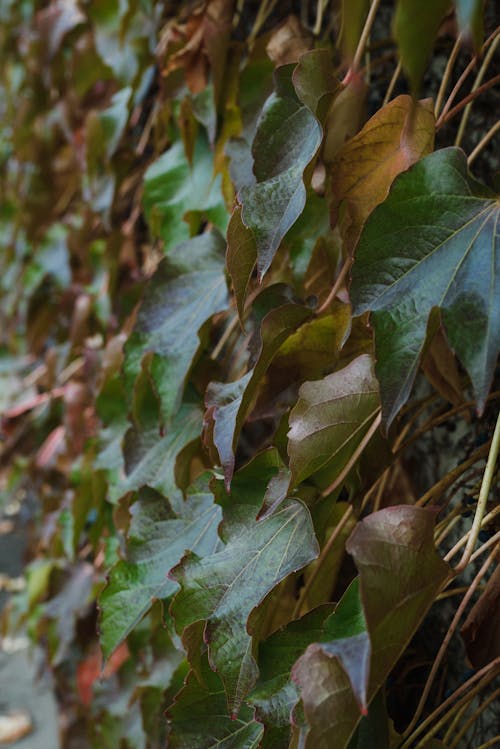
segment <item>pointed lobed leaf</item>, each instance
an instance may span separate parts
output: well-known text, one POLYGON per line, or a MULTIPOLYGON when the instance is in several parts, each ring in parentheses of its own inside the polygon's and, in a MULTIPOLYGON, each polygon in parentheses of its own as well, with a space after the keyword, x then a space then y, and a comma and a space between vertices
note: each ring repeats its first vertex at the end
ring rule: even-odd
POLYGON ((450 0, 439 0, 423 3, 419 0, 398 0, 393 27, 394 36, 398 45, 400 58, 404 69, 410 80, 413 92, 417 93, 432 52, 439 27, 450 5, 450 0))
POLYGON ((205 401, 209 417, 213 419, 213 440, 223 467, 227 486, 229 487, 234 469, 234 455, 240 432, 262 378, 282 344, 311 314, 310 309, 291 303, 272 310, 263 318, 260 332, 261 342, 259 355, 254 367, 237 381, 230 383, 210 383, 207 389, 205 401))
POLYGON ((383 107, 364 125, 361 131, 341 148, 331 166, 331 187, 334 200, 334 213, 339 213, 339 224, 345 244, 345 251, 349 253, 354 249, 364 224, 374 208, 386 198, 390 187, 396 176, 433 150, 435 122, 432 101, 416 102, 409 96, 401 95, 383 107))
POLYGON ((343 369, 318 381, 306 382, 300 388, 298 401, 290 413, 288 440, 288 451, 292 476, 291 486, 295 486, 327 465, 331 473, 339 474, 350 458, 369 428, 379 409, 378 384, 373 373, 371 356, 361 355, 343 369))
POLYGON ((174 703, 169 709, 167 715, 170 728, 169 732, 168 745, 170 749, 232 749, 258 749, 263 728, 253 717, 253 710, 246 705, 242 707, 237 716, 228 715, 226 697, 220 677, 211 670, 205 660, 202 666, 203 683, 199 682, 193 671, 190 672, 185 685, 176 697, 174 703))
POLYGON ((133 332, 126 345, 125 373, 131 388, 139 371, 143 356, 147 353, 155 353, 150 365, 153 382, 160 401, 161 420, 166 424, 178 408, 187 375, 200 344, 199 329, 214 314, 227 309, 228 297, 224 271, 224 241, 218 232, 210 231, 181 244, 169 255, 163 259, 146 287, 133 332))
POLYGON ((252 146, 256 183, 241 187, 238 198, 242 206, 241 218, 244 224, 253 234, 256 246, 258 275, 261 279, 269 268, 282 239, 300 215, 305 205, 306 191, 303 181, 304 170, 318 150, 322 137, 321 126, 310 108, 299 99, 292 85, 292 64, 275 70, 275 81, 276 91, 268 99, 262 111, 252 146))
POLYGON ((196 621, 206 620, 205 639, 208 644, 210 664, 218 672, 224 683, 231 712, 237 713, 242 702, 255 682, 258 671, 252 652, 252 640, 245 625, 251 612, 275 586, 289 574, 303 567, 317 555, 317 544, 309 512, 301 502, 287 499, 274 514, 255 520, 262 503, 264 490, 243 490, 241 504, 238 500, 238 486, 235 487, 225 509, 221 535, 226 544, 224 548, 211 556, 201 559, 194 554, 188 554, 172 574, 181 585, 181 589, 174 599, 171 609, 179 633, 196 621))
MULTIPOLYGON (((300 683, 306 718, 309 725, 305 748, 328 749, 333 743, 341 749, 346 746, 361 717, 348 676, 354 677, 358 692, 362 695, 363 683, 367 696, 361 701, 367 705, 379 690, 407 645, 449 573, 449 569, 436 552, 434 544, 435 511, 408 506, 387 508, 371 515, 357 525, 347 544, 347 551, 353 555, 359 574, 359 584, 362 609, 371 650, 369 671, 363 668, 359 651, 354 650, 354 669, 348 659, 344 660, 344 670, 340 668, 337 660, 326 657, 323 644, 310 647, 294 667, 294 675, 300 683)), ((354 636, 364 633, 361 618, 349 625, 354 636)), ((335 613, 330 619, 334 623, 335 613)))
POLYGON ((128 534, 125 558, 117 563, 110 571, 109 580, 99 599, 101 644, 104 656, 108 658, 150 608, 155 600, 169 598, 177 589, 177 583, 166 576, 188 549, 193 550, 201 557, 213 553, 220 542, 217 532, 222 510, 213 502, 213 495, 206 493, 191 494, 183 504, 179 516, 173 513, 166 499, 147 487, 141 491, 138 499, 131 509, 132 518, 128 534))
POLYGON ((429 155, 396 180, 387 199, 370 216, 359 242, 352 274, 351 296, 356 316, 371 309, 377 358, 376 374, 380 383, 384 421, 388 426, 408 397, 420 362, 429 317, 433 308, 440 308, 447 339, 470 376, 480 413, 484 407, 493 375, 500 344, 500 255, 498 248, 499 201, 468 173, 466 158, 461 149, 447 148, 429 155))

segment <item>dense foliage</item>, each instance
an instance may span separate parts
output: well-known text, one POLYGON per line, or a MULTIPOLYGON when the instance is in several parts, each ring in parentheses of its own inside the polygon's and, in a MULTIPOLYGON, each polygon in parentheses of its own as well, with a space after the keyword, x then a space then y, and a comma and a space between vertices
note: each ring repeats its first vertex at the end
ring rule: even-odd
POLYGON ((335 749, 494 746, 496 727, 491 717, 500 671, 498 567, 498 355, 500 340, 499 198, 495 193, 495 54, 500 38, 491 3, 478 0, 306 2, 111 0, 3 0, 0 9, 2 206, 0 397, 2 404, 1 502, 23 499, 31 508, 34 535, 24 591, 13 597, 3 622, 4 632, 23 627, 45 650, 64 718, 64 747, 335 749))

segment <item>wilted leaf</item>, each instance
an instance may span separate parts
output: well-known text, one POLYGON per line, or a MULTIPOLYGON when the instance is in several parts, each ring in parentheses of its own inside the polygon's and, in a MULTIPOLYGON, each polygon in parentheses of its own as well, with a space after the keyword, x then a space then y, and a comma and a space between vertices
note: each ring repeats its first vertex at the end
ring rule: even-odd
MULTIPOLYGON (((237 713, 243 700, 255 682, 258 671, 252 652, 252 637, 247 633, 246 623, 251 612, 277 584, 289 574, 303 567, 317 555, 317 545, 309 512, 300 501, 286 499, 273 514, 256 521, 264 493, 253 488, 238 491, 238 481, 224 510, 224 520, 220 532, 225 544, 224 548, 211 556, 201 559, 193 553, 188 554, 172 574, 181 585, 181 589, 174 599, 171 609, 179 633, 196 621, 206 620, 204 639, 208 644, 210 664, 219 674, 224 683, 231 712, 237 713)), ((239 472, 240 479, 255 472, 255 468, 251 465, 239 472)))
POLYGON ((398 178, 385 202, 376 208, 366 225, 359 242, 352 274, 351 295, 356 316, 371 309, 371 320, 375 330, 376 374, 380 383, 384 421, 388 426, 408 397, 417 371, 425 339, 428 318, 433 308, 440 308, 446 336, 452 348, 470 375, 479 411, 483 410, 493 375, 500 343, 500 328, 496 323, 500 316, 500 264, 496 231, 499 212, 497 198, 468 173, 465 155, 460 149, 450 148, 432 153, 398 178))
POLYGON ((398 0, 393 27, 394 35, 398 45, 400 57, 404 68, 410 80, 413 92, 418 93, 422 79, 432 52, 439 27, 450 5, 450 0, 436 0, 432 2, 423 3, 419 0, 398 0))
POLYGON ((182 141, 177 141, 155 162, 148 169, 144 178, 144 204, 148 221, 153 232, 163 239, 167 250, 196 234, 203 221, 208 220, 217 226, 221 231, 225 231, 228 218, 221 191, 221 177, 213 174, 213 156, 205 140, 200 137, 195 148, 192 169, 185 155, 182 141))
POLYGON ((319 470, 328 467, 330 473, 340 474, 369 428, 379 409, 378 384, 373 374, 371 357, 363 354, 342 370, 326 376, 323 380, 304 383, 300 388, 298 401, 290 413, 288 440, 288 451, 292 475, 291 486, 295 486, 319 470))
POLYGON ((160 411, 162 422, 167 423, 178 407, 187 375, 200 344, 199 330, 210 316, 227 308, 227 291, 224 273, 224 242, 217 232, 212 231, 201 235, 181 244, 161 262, 145 290, 143 300, 138 312, 135 328, 126 345, 125 371, 131 387, 140 369, 141 360, 146 353, 154 353, 150 366, 151 376, 160 401, 160 411))
POLYGON ((310 317, 310 309, 290 303, 270 311, 263 319, 260 333, 261 341, 260 352, 255 366, 240 379, 231 383, 211 383, 207 389, 205 400, 209 416, 213 421, 213 440, 223 467, 227 487, 229 486, 234 469, 234 454, 241 429, 261 380, 282 343, 306 320, 310 317))
MULTIPOLYGON (((340 749, 345 747, 362 715, 353 694, 353 687, 360 698, 361 705, 366 707, 377 693, 417 628, 449 573, 449 568, 439 557, 434 546, 434 512, 421 508, 401 506, 386 509, 368 516, 357 525, 347 544, 347 551, 353 555, 358 570, 362 612, 358 610, 360 619, 353 615, 355 607, 347 606, 348 617, 340 638, 333 641, 332 656, 341 657, 343 636, 347 637, 342 670, 336 659, 325 656, 325 643, 311 645, 293 669, 299 683, 307 721, 309 725, 305 747, 319 749, 330 749, 333 740, 340 749), (356 636, 364 638, 367 633, 369 641, 363 640, 371 655, 369 663, 363 666, 362 653, 358 647, 351 648, 356 636), (362 625, 363 616, 366 623, 366 630, 362 625)), ((335 612, 329 619, 335 628, 335 612)))
POLYGON ((343 146, 331 165, 331 186, 334 200, 333 211, 339 218, 339 224, 345 243, 345 250, 348 254, 354 249, 364 224, 374 208, 386 198, 394 178, 432 150, 434 141, 434 115, 431 101, 415 102, 407 94, 396 98, 381 109, 366 123, 361 132, 343 146))
POLYGON ((254 718, 252 709, 244 704, 237 716, 228 714, 225 692, 220 677, 210 669, 205 660, 202 671, 203 683, 200 683, 193 672, 189 674, 186 684, 176 698, 173 706, 169 708, 167 715, 170 728, 168 742, 168 746, 172 749, 232 749, 258 749, 263 728, 254 718))
POLYGON ((242 221, 253 233, 257 251, 257 268, 260 279, 269 268, 282 239, 297 219, 305 206, 306 190, 303 181, 303 172, 318 150, 322 137, 321 126, 310 108, 299 99, 292 85, 292 66, 288 65, 278 69, 275 73, 276 91, 268 99, 262 111, 252 147, 254 162, 253 170, 257 180, 256 184, 242 187, 237 197, 242 205, 242 221))
POLYGON ((220 506, 214 505, 212 494, 206 493, 191 493, 182 505, 180 515, 175 515, 164 497, 146 488, 141 491, 137 500, 131 509, 132 518, 128 534, 125 558, 117 563, 110 571, 108 584, 101 594, 99 601, 101 612, 100 623, 101 643, 104 657, 108 658, 115 649, 132 630, 157 599, 166 599, 176 591, 179 586, 167 575, 187 550, 193 550, 201 557, 214 552, 219 543, 217 528, 221 518, 220 506))

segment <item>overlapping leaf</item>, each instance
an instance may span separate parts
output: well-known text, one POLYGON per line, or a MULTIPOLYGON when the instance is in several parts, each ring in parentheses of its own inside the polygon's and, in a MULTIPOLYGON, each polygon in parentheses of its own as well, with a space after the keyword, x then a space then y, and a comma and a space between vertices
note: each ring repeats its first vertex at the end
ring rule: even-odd
POLYGON ((185 380, 197 350, 200 346, 199 329, 214 314, 227 308, 228 298, 224 272, 224 241, 217 231, 210 231, 179 245, 173 252, 163 259, 146 288, 143 300, 138 312, 135 328, 127 343, 125 369, 129 386, 133 383, 139 371, 142 358, 147 353, 155 354, 150 363, 151 374, 160 402, 160 412, 163 423, 167 423, 178 407, 185 380))
POLYGON ((447 339, 470 376, 480 413, 484 407, 492 378, 500 345, 500 253, 498 249, 498 231, 499 209, 498 199, 468 173, 465 155, 460 149, 451 148, 438 151, 426 157, 397 179, 386 201, 375 209, 368 221, 359 242, 352 274, 351 295, 356 316, 370 309, 374 329, 377 360, 376 372, 381 388, 383 418, 389 425, 408 397, 418 368, 425 340, 429 316, 434 308, 440 308, 447 339))
POLYGON ((371 358, 367 355, 361 355, 342 370, 327 376, 322 380, 303 383, 300 389, 298 401, 289 416, 288 451, 292 476, 291 485, 295 486, 313 474, 327 467, 331 476, 338 475, 345 466, 369 428, 379 409, 378 385, 373 373, 371 358))
POLYGON ((211 493, 191 493, 182 505, 179 516, 173 513, 166 499, 152 490, 143 489, 131 510, 132 518, 129 530, 125 558, 117 563, 110 571, 109 582, 100 597, 101 616, 100 621, 101 645, 106 659, 131 631, 155 600, 169 598, 179 586, 167 575, 189 548, 201 557, 212 554, 220 543, 217 530, 221 517, 220 507, 214 504, 211 493))
POLYGON ((342 147, 331 166, 331 180, 334 214, 338 214, 340 227, 344 240, 345 252, 352 252, 357 242, 363 226, 373 209, 386 198, 394 178, 432 150, 434 139, 434 114, 431 100, 416 102, 408 95, 398 97, 376 112, 359 133, 342 147))
MULTIPOLYGON (((310 646, 294 668, 294 675, 299 683, 307 721, 309 726, 305 746, 326 749, 334 743, 341 749, 345 747, 362 715, 353 693, 365 709, 382 685, 433 601, 449 572, 449 568, 439 557, 434 546, 434 512, 426 509, 404 506, 387 508, 369 516, 357 525, 347 544, 347 550, 353 557, 359 572, 359 585, 362 609, 358 617, 347 618, 345 650, 341 638, 335 638, 329 646, 324 643, 310 646), (359 647, 350 648, 359 635, 370 654, 369 665, 364 661, 359 647), (342 670, 337 659, 343 657, 342 670)), ((355 610, 349 605, 348 609, 351 613, 355 610)), ((335 613, 331 618, 334 627, 335 613)))
POLYGON ((290 573, 303 567, 317 555, 317 544, 309 513, 305 506, 297 500, 285 500, 275 512, 259 520, 256 517, 262 503, 264 490, 257 492, 246 480, 247 473, 253 476, 262 459, 258 458, 257 463, 242 470, 225 509, 221 534, 225 544, 224 548, 203 560, 191 552, 171 574, 182 586, 174 600, 171 611, 180 632, 197 621, 206 621, 204 639, 208 644, 210 664, 219 674, 224 683, 231 712, 237 714, 243 700, 255 682, 258 672, 252 651, 252 639, 245 628, 251 612, 277 584, 290 573))

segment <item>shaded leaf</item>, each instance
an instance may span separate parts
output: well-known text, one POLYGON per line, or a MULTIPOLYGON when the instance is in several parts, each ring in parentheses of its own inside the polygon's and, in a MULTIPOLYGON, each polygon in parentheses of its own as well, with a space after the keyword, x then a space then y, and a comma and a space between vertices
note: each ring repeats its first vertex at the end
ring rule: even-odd
MULTIPOLYGON (((349 635, 364 637, 362 618, 347 617, 347 627, 337 630, 338 639, 333 653, 336 657, 342 646, 341 639, 347 635, 347 647, 342 670, 336 660, 326 656, 324 643, 310 646, 294 668, 294 674, 299 682, 307 721, 309 726, 305 746, 317 749, 329 749, 333 741, 338 748, 345 747, 361 717, 347 673, 352 677, 362 704, 369 704, 384 682, 428 610, 449 573, 449 568, 439 557, 434 546, 434 511, 421 508, 401 506, 386 509, 369 516, 358 524, 347 543, 347 551, 352 554, 359 572, 359 584, 362 607, 371 653, 369 668, 364 668, 360 650, 348 646, 353 643, 349 635)), ((335 612, 330 618, 333 627, 335 623, 335 612)), ((354 614, 356 607, 349 607, 350 612, 354 614)))
POLYGON ((410 96, 402 95, 382 107, 365 125, 361 131, 341 148, 331 166, 331 187, 334 199, 333 208, 334 217, 338 216, 340 229, 345 243, 345 252, 350 253, 355 247, 363 226, 373 209, 386 198, 394 178, 433 149, 435 120, 431 101, 414 102, 410 96))
POLYGON ((500 566, 497 566, 487 583, 483 592, 470 611, 460 631, 466 647, 468 657, 475 669, 481 668, 500 656, 500 633, 498 625, 500 614, 500 566))
POLYGON ((149 609, 155 600, 169 598, 179 586, 167 575, 187 550, 191 549, 201 557, 214 552, 219 543, 217 528, 221 518, 220 508, 213 503, 213 496, 209 493, 191 493, 182 506, 180 516, 173 513, 166 499, 152 490, 144 489, 131 509, 132 518, 128 533, 125 559, 119 561, 110 571, 108 584, 101 594, 99 601, 101 612, 100 622, 101 644, 105 659, 109 656, 131 631, 149 609))
POLYGON ((230 383, 211 383, 207 389, 205 401, 208 411, 208 415, 213 421, 213 440, 223 467, 227 487, 229 486, 234 469, 234 454, 241 429, 261 380, 281 345, 311 314, 307 308, 291 303, 272 310, 263 318, 260 333, 260 351, 254 367, 237 381, 230 383))
POLYGON ((475 49, 478 53, 482 45, 484 34, 484 0, 454 0, 459 28, 461 33, 472 40, 475 49))
POLYGON ((450 0, 437 0, 431 3, 423 3, 418 0, 398 0, 393 26, 394 35, 398 45, 400 58, 404 69, 410 80, 413 92, 417 93, 432 52, 439 27, 450 5, 450 0))
POLYGON ((253 170, 257 180, 256 184, 241 187, 238 197, 243 209, 241 215, 244 225, 252 231, 256 243, 258 276, 262 278, 269 268, 282 239, 300 215, 305 205, 306 191, 303 181, 303 172, 318 150, 322 137, 321 126, 312 111, 298 98, 292 85, 292 66, 284 66, 275 72, 275 92, 268 99, 262 111, 252 147, 254 162, 253 170))
MULTIPOLYGON (((224 548, 211 556, 201 559, 193 553, 188 554, 171 575, 182 585, 170 608, 179 632, 197 621, 206 620, 204 638, 208 645, 210 666, 218 672, 224 684, 231 713, 237 713, 242 701, 255 683, 258 671, 252 652, 252 637, 247 633, 246 623, 251 612, 277 584, 289 574, 303 567, 317 555, 317 545, 309 512, 301 502, 289 499, 282 503, 276 512, 257 521, 256 517, 263 501, 263 489, 254 488, 239 490, 237 483, 224 510, 224 520, 220 532, 225 544, 224 548)), ((254 477, 255 467, 251 465, 240 472, 240 483, 248 475, 254 477)))
POLYGON ((178 246, 175 251, 161 261, 145 290, 143 300, 138 312, 135 326, 126 346, 125 373, 131 387, 139 371, 144 353, 155 353, 150 363, 151 376, 160 401, 161 421, 166 424, 178 407, 185 381, 195 355, 200 345, 199 330, 209 317, 227 308, 228 298, 224 272, 224 243, 219 233, 212 231, 193 238, 178 246))
POLYGON ((448 148, 429 155, 396 180, 386 201, 375 209, 361 236, 352 273, 351 295, 356 316, 371 309, 377 359, 376 374, 380 383, 384 421, 388 426, 408 397, 417 371, 424 344, 428 319, 433 308, 440 308, 447 340, 471 378, 479 413, 484 409, 500 345, 500 327, 494 323, 500 318, 500 254, 497 247, 498 200, 468 173, 465 155, 460 149, 448 148))
POLYGON ((245 226, 241 218, 241 207, 236 205, 230 220, 227 233, 227 253, 226 258, 227 268, 232 280, 238 313, 241 323, 243 323, 244 307, 248 286, 255 267, 257 258, 256 244, 252 231, 245 226))
POLYGON ((202 671, 203 683, 199 682, 194 673, 190 672, 185 685, 176 697, 174 703, 169 709, 167 715, 170 728, 168 742, 168 746, 173 749, 255 749, 259 746, 262 733, 262 726, 254 720, 252 709, 244 704, 237 716, 228 714, 225 692, 220 677, 211 670, 205 660, 202 671))
POLYGON ((291 486, 295 486, 316 472, 328 466, 330 473, 339 474, 350 458, 369 428, 379 409, 378 384, 373 374, 371 357, 363 354, 342 370, 326 376, 323 380, 304 383, 300 388, 298 401, 290 413, 288 440, 288 451, 292 476, 291 486))

